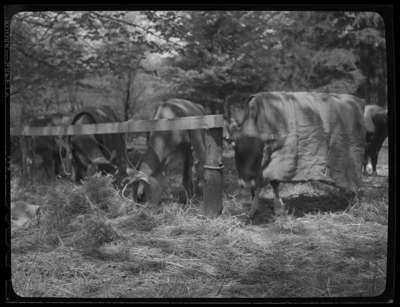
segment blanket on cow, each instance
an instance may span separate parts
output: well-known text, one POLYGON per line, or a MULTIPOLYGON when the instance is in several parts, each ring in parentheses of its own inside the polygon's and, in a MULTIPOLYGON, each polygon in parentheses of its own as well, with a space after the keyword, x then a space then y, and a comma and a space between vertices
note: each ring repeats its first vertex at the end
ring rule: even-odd
POLYGON ((249 102, 248 119, 254 119, 247 121, 247 131, 256 131, 265 141, 262 173, 264 178, 269 180, 290 181, 300 181, 317 180, 334 184, 347 190, 356 190, 361 182, 361 164, 364 151, 365 131, 363 120, 364 101, 351 95, 302 92, 289 93, 285 92, 268 92, 254 95, 249 102))

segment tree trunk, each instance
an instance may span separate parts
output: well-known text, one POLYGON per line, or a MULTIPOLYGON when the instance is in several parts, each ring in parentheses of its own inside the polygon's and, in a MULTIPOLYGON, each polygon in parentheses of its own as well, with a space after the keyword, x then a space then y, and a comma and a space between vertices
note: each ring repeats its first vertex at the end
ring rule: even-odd
POLYGON ((130 93, 132 77, 132 70, 129 70, 128 72, 127 79, 126 90, 126 94, 124 104, 124 119, 126 122, 129 118, 130 104, 131 93, 130 93))
POLYGON ((229 123, 231 120, 231 112, 230 97, 227 97, 224 101, 224 116, 228 121, 229 123))

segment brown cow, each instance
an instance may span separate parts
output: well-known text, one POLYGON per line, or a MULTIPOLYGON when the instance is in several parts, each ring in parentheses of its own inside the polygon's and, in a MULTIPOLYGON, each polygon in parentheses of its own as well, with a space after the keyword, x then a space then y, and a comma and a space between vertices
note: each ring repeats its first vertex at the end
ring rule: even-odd
MULTIPOLYGON (((183 172, 182 183, 189 198, 194 194, 200 194, 203 180, 203 167, 205 159, 204 131, 200 130, 176 130, 172 131, 155 131, 149 134, 148 143, 148 148, 138 169, 141 175, 137 184, 134 188, 134 196, 136 200, 141 202, 148 201, 150 195, 146 195, 146 182, 149 182, 148 178, 151 177, 159 179, 164 171, 171 163, 177 159, 183 159, 183 172), (195 168, 195 177, 192 173, 193 164, 195 168)), ((180 117, 205 115, 205 110, 201 105, 182 99, 171 99, 159 105, 154 114, 152 119, 170 119, 180 117)))
MULTIPOLYGON (((85 177, 91 175, 98 170, 104 173, 112 174, 116 175, 116 179, 117 185, 126 175, 126 149, 125 140, 122 134, 117 133, 115 134, 77 135, 69 136, 69 144, 71 149, 73 177, 74 181, 79 181, 85 177)), ((113 122, 119 122, 119 119, 111 108, 107 106, 102 106, 98 107, 88 107, 81 110, 73 116, 71 123, 73 125, 93 124, 113 122)))
POLYGON ((378 155, 384 141, 387 137, 388 133, 388 124, 387 111, 388 110, 376 105, 366 105, 364 113, 364 117, 365 125, 367 130, 366 139, 366 147, 363 164, 363 173, 366 175, 371 173, 372 170, 372 175, 376 176, 377 172, 376 168, 378 159, 378 155))
POLYGON ((260 188, 267 183, 271 183, 274 193, 274 201, 275 213, 285 212, 283 203, 279 195, 279 182, 286 182, 319 181, 335 185, 345 190, 355 191, 361 182, 361 165, 365 142, 365 129, 363 119, 363 100, 351 95, 338 94, 299 92, 262 92, 250 97, 248 102, 244 119, 233 134, 236 167, 238 172, 240 185, 251 189, 254 196, 253 205, 249 217, 253 217, 259 205, 259 196, 260 188))

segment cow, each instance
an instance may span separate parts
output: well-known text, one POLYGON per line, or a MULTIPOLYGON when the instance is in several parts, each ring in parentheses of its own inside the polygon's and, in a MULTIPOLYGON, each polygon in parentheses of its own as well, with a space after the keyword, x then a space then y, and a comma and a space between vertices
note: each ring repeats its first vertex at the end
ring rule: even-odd
POLYGON ((371 170, 373 177, 377 175, 376 165, 377 166, 378 155, 383 143, 386 138, 388 134, 388 125, 387 110, 377 105, 368 105, 365 107, 364 116, 365 126, 367 131, 366 138, 366 147, 364 156, 363 167, 363 171, 364 175, 371 174, 371 170))
MULTIPOLYGON (((104 174, 110 174, 115 175, 117 186, 126 175, 126 149, 125 140, 122 134, 117 133, 115 134, 77 135, 73 135, 69 137, 68 142, 70 150, 72 169, 72 179, 79 183, 85 177, 90 176, 99 171, 104 174)), ((108 106, 100 106, 98 107, 86 107, 77 112, 72 118, 71 125, 97 124, 101 123, 116 122, 120 121, 112 109, 108 106)))
MULTIPOLYGON (((42 169, 47 178, 50 179, 63 174, 62 164, 62 160, 66 153, 61 138, 54 136, 39 136, 31 138, 31 145, 27 155, 28 160, 28 164, 36 170, 42 169)), ((29 121, 29 126, 35 127, 48 126, 56 126, 68 123, 69 116, 58 113, 37 117, 29 121)))
POLYGON ((277 216, 286 212, 284 204, 279 194, 279 183, 284 182, 295 182, 318 181, 334 185, 345 191, 356 191, 361 182, 361 175, 362 159, 365 143, 365 129, 363 119, 364 100, 351 95, 308 92, 263 92, 250 96, 243 120, 239 123, 235 123, 236 127, 231 127, 232 141, 235 154, 235 163, 239 178, 239 186, 251 189, 253 204, 248 215, 251 220, 259 206, 259 191, 265 184, 270 183, 272 187, 274 196, 274 211, 277 216))
MULTIPOLYGON (((155 131, 150 133, 148 137, 148 147, 138 168, 140 180, 135 183, 133 193, 136 201, 143 202, 148 201, 149 198, 147 186, 149 182, 149 178, 155 178, 160 181, 164 172, 171 163, 177 159, 183 159, 183 170, 182 183, 188 197, 201 194, 201 190, 203 181, 203 167, 205 160, 205 148, 204 131, 200 130, 175 130, 173 131, 155 131), (195 168, 195 177, 192 169, 193 165, 195 168)), ((152 117, 154 120, 163 119, 170 119, 189 116, 202 116, 206 113, 203 107, 200 105, 184 99, 169 99, 158 106, 152 117)))

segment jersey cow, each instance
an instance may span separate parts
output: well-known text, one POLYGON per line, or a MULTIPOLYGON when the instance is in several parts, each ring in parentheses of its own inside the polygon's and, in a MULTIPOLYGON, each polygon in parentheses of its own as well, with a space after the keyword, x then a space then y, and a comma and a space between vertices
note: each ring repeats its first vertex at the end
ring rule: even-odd
MULTIPOLYGON (((125 140, 122 134, 115 134, 78 135, 69 136, 69 143, 71 151, 73 178, 75 181, 79 181, 85 177, 93 174, 98 171, 115 175, 117 184, 122 180, 126 173, 126 151, 125 140)), ((119 119, 111 108, 107 106, 101 106, 99 107, 88 107, 81 110, 73 116, 71 125, 95 124, 113 122, 119 122, 119 119)))
POLYGON ((388 134, 387 129, 387 110, 379 106, 375 105, 368 105, 365 107, 364 116, 365 126, 367 131, 366 138, 366 146, 363 164, 363 170, 364 174, 371 174, 376 176, 377 174, 376 166, 377 166, 378 155, 383 143, 386 138, 388 134))
MULTIPOLYGON (((159 182, 163 172, 171 163, 177 159, 183 159, 183 175, 182 182, 189 198, 194 194, 199 194, 203 180, 203 166, 205 159, 204 131, 200 130, 172 130, 170 131, 155 131, 150 133, 148 137, 148 147, 138 168, 140 177, 134 186, 134 196, 136 200, 142 202, 147 201, 151 198, 148 194, 150 190, 145 187, 151 182, 150 178, 159 182), (193 165, 195 168, 195 176, 193 176, 193 165)), ((153 120, 164 119, 170 119, 189 116, 200 116, 205 115, 205 110, 201 105, 182 99, 171 99, 159 105, 153 116, 153 120)))
POLYGON ((279 182, 285 182, 320 181, 340 187, 347 190, 355 191, 361 182, 361 167, 364 149, 365 131, 362 114, 364 106, 363 100, 350 95, 321 93, 297 92, 262 92, 254 95, 249 98, 243 119, 232 132, 236 166, 239 177, 239 185, 252 189, 253 199, 253 204, 249 214, 250 219, 254 216, 259 204, 259 193, 262 186, 267 183, 271 184, 274 194, 274 205, 275 215, 285 212, 283 203, 279 195, 279 182))
MULTIPOLYGON (((63 173, 62 164, 62 160, 66 153, 61 137, 51 136, 38 136, 32 138, 31 143, 30 150, 28 150, 28 163, 35 171, 39 170, 43 170, 45 175, 49 180, 63 173)), ((58 126, 59 125, 67 124, 69 120, 69 116, 58 113, 39 117, 30 120, 29 125, 33 127, 58 126)))

